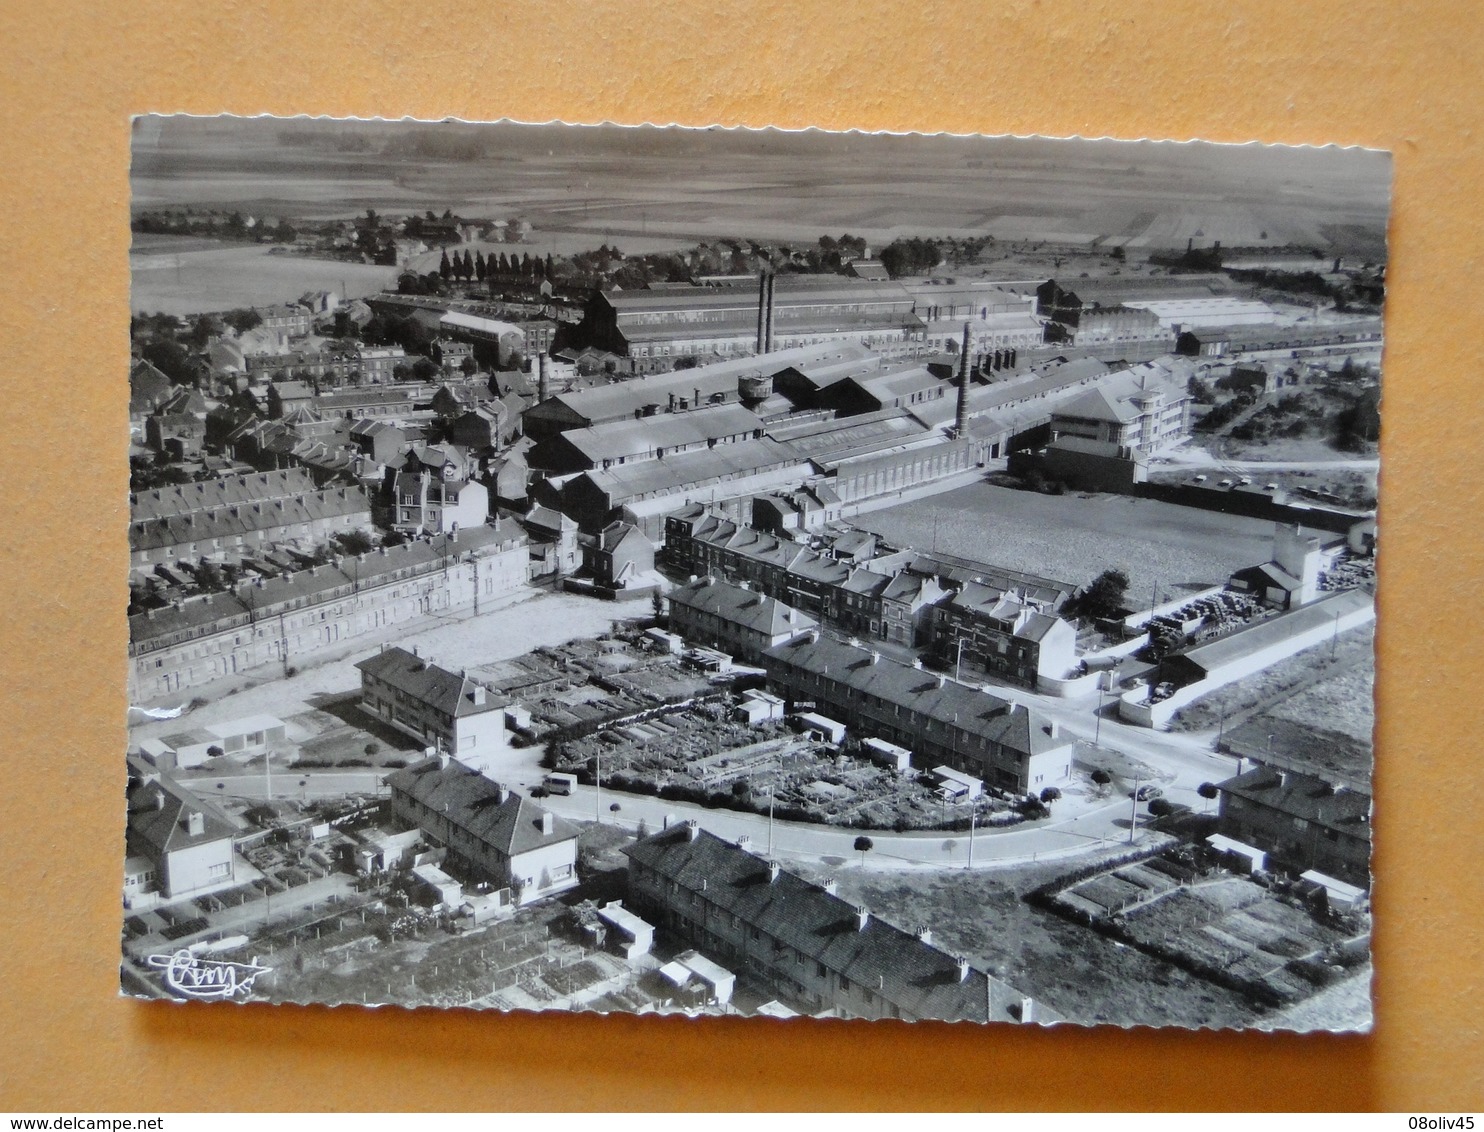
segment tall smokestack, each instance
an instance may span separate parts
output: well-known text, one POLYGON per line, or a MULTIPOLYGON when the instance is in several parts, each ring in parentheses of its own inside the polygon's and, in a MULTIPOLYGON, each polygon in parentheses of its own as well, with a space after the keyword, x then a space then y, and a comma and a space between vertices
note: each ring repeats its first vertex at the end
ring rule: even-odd
POLYGON ((756 353, 760 354, 765 353, 767 326, 768 273, 765 268, 759 274, 758 310, 756 344, 756 353))
POLYGON ((971 323, 965 322, 963 326, 963 339, 961 353, 955 422, 955 434, 960 437, 966 434, 968 417, 967 398, 969 382, 969 367, 971 323))
POLYGON ((539 353, 538 360, 538 403, 546 401, 549 395, 548 364, 548 354, 544 350, 539 353))
POLYGON ((774 330, 776 287, 776 274, 770 271, 767 278, 765 336, 765 353, 771 353, 774 349, 774 330))

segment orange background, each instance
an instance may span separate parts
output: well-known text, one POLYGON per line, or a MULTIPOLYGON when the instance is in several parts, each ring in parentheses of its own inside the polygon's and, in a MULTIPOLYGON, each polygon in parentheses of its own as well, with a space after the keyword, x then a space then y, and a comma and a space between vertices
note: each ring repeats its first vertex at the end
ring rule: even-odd
POLYGON ((1480 87, 1484 24, 1475 3, 1110 1, 875 4, 780 2, 486 4, 275 2, 174 5, 124 0, 0 4, 0 158, 1 371, 7 427, 0 447, 6 780, 1 796, 0 1108, 65 1110, 368 1109, 561 1107, 852 1108, 1377 1108, 1425 1111, 1483 1107, 1481 892, 1480 653, 1479 425, 1480 87), (1396 152, 1386 370, 1377 801, 1377 1031, 1368 1037, 793 1023, 143 1004, 117 998, 125 622, 128 115, 148 111, 640 121, 1353 144, 1396 152))

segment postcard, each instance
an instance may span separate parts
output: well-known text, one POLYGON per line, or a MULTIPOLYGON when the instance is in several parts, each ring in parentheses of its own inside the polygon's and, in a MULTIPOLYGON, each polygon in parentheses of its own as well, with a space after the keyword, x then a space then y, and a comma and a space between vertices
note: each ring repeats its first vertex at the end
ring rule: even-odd
POLYGON ((128 786, 122 860, 122 994, 182 1000, 1282 1030, 1369 1030, 1376 503, 1390 155, 1356 148, 735 129, 147 116, 132 123, 128 786))

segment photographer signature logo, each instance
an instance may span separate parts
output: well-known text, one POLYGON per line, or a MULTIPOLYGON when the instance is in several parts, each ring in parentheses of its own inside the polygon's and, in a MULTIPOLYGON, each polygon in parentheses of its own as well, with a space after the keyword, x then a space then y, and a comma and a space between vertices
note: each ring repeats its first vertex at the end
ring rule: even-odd
POLYGON ((228 999, 249 994, 256 979, 272 969, 259 964, 255 956, 249 963, 209 959, 184 948, 169 954, 151 954, 145 959, 149 966, 163 971, 162 979, 165 987, 185 997, 200 999, 228 999))

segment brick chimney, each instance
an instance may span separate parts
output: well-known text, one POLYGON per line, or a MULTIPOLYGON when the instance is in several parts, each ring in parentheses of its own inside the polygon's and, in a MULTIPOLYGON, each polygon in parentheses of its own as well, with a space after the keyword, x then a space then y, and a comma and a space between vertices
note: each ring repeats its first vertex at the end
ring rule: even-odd
POLYGON ((538 356, 538 404, 548 399, 549 393, 548 360, 548 354, 543 349, 538 356))
POLYGON ((968 420, 967 397, 968 392, 971 324, 966 321, 963 326, 963 339, 961 351, 954 432, 958 438, 966 434, 968 420))

